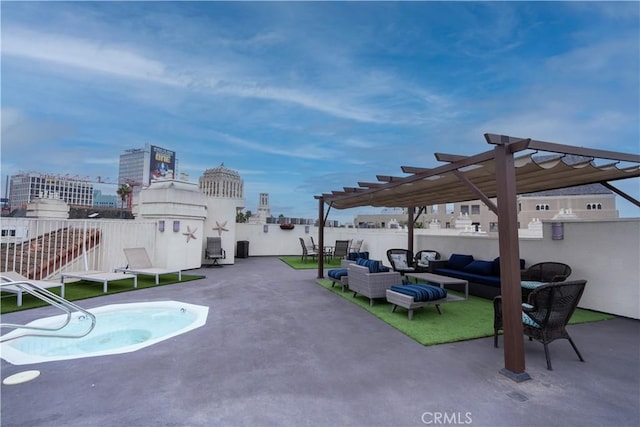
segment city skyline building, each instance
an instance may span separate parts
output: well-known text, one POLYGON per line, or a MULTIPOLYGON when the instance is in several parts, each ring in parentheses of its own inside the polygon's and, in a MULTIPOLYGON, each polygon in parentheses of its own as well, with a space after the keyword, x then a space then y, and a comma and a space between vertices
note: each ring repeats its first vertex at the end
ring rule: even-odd
POLYGON ((93 184, 91 181, 65 176, 35 172, 28 172, 11 176, 9 186, 9 207, 11 211, 18 209, 26 209, 28 204, 32 202, 36 199, 57 199, 62 200, 71 206, 92 206, 94 193, 93 184))
POLYGON ((149 186, 152 180, 169 179, 174 179, 177 175, 177 159, 174 151, 166 149, 146 143, 143 148, 137 148, 127 149, 119 158, 118 184, 121 185, 127 184, 131 186, 134 194, 138 194, 143 187, 149 186))
POLYGON ((198 181, 199 188, 202 193, 209 197, 227 198, 244 199, 244 182, 241 178, 238 172, 225 167, 223 162, 218 167, 205 170, 205 171, 198 181))
POLYGON ((110 208, 116 208, 120 206, 121 199, 117 195, 103 194, 101 190, 94 189, 93 194, 93 207, 110 208))
MULTIPOLYGON (((526 228, 530 222, 552 220, 561 215, 570 215, 573 220, 598 220, 619 218, 619 213, 616 207, 616 194, 599 184, 585 185, 541 192, 518 195, 518 222, 519 228, 526 228)), ((473 229, 477 227, 481 230, 487 232, 497 232, 498 228, 497 216, 480 200, 441 205, 427 206, 415 212, 415 223, 421 228, 429 228, 431 224, 443 229, 456 228, 456 221, 470 222, 473 229)), ((402 209, 391 213, 358 215, 355 220, 355 224, 359 227, 387 228, 394 219, 401 224, 406 224, 408 217, 406 209, 402 209)))

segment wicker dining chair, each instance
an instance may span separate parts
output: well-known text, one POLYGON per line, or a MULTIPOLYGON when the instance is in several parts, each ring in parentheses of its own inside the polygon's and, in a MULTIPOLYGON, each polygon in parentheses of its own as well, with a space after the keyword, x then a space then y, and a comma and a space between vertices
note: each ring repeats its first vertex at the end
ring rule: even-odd
MULTIPOLYGON (((586 286, 587 280, 572 281, 551 283, 535 288, 528 297, 528 304, 523 304, 523 313, 522 317, 524 332, 531 340, 535 339, 544 345, 545 355, 548 369, 552 370, 549 352, 548 344, 557 339, 567 339, 570 343, 580 360, 585 361, 567 331, 566 327, 578 304, 586 286)), ((498 333, 503 327, 501 296, 496 296, 494 300, 494 346, 498 348, 498 333)))

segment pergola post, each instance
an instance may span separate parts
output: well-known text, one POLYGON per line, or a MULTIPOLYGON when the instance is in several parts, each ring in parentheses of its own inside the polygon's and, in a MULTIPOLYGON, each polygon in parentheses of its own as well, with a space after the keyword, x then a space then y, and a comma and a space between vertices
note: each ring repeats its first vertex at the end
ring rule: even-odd
MULTIPOLYGON (((414 243, 414 212, 415 208, 416 207, 412 206, 408 208, 408 236, 407 249, 413 253, 414 243)), ((412 260, 406 260, 409 262, 412 260)))
POLYGON ((504 360, 505 366, 500 372, 504 375, 518 382, 530 379, 530 375, 525 372, 524 341, 522 319, 522 297, 519 258, 519 242, 518 237, 516 183, 514 157, 507 142, 495 146, 496 186, 498 214, 499 248, 504 340, 504 360))
POLYGON ((319 205, 318 210, 319 225, 318 244, 318 252, 317 256, 318 262, 318 269, 317 278, 322 279, 324 278, 323 274, 324 270, 324 249, 323 251, 324 245, 324 198, 319 196, 318 201, 319 205))

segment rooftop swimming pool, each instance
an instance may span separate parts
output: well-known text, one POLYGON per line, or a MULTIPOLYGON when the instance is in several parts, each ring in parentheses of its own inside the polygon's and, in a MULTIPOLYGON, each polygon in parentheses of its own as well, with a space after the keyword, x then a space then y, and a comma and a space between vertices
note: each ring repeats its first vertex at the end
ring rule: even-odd
MULTIPOLYGON (((206 324, 209 307, 174 301, 149 302, 109 305, 87 310, 96 316, 96 325, 89 334, 81 338, 61 338, 52 333, 48 336, 20 336, 26 333, 18 329, 2 336, 5 341, 0 344, 0 356, 8 362, 15 365, 21 365, 132 352, 195 329, 206 324)), ((87 330, 87 322, 92 321, 80 313, 74 313, 71 322, 56 333, 61 334, 76 334, 87 330)), ((66 315, 60 315, 31 321, 28 326, 53 327, 64 322, 66 315)))

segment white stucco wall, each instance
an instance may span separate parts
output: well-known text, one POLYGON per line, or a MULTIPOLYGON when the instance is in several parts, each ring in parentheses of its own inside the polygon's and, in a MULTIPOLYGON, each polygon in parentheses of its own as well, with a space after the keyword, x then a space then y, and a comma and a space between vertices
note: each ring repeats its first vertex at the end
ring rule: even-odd
POLYGON ((236 234, 236 213, 238 204, 242 203, 242 199, 222 198, 206 197, 207 217, 204 222, 204 237, 201 241, 201 263, 204 265, 213 263, 212 261, 204 260, 204 256, 206 244, 206 237, 221 237, 222 248, 226 251, 226 259, 219 260, 219 264, 233 264, 235 261, 235 247, 237 239, 236 234))
POLYGON ((178 181, 157 181, 141 191, 138 198, 138 204, 135 210, 136 220, 156 221, 156 242, 153 254, 149 254, 158 267, 188 269, 199 268, 201 264, 205 220, 207 216, 207 202, 205 197, 199 190, 196 184, 178 181), (160 221, 164 221, 164 231, 159 227, 160 221), (173 230, 175 222, 177 232, 173 230))

